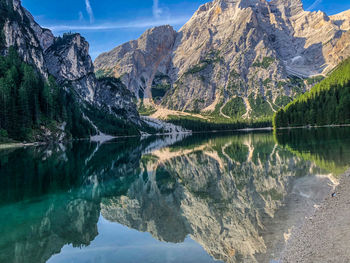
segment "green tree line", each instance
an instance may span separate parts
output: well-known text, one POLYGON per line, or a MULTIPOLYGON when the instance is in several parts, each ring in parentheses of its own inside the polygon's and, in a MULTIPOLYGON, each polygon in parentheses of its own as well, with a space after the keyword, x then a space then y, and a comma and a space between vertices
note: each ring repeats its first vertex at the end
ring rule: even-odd
POLYGON ((11 47, 8 52, 7 56, 0 56, 0 137, 7 137, 17 140, 22 140, 32 141, 35 131, 42 126, 48 127, 57 125, 66 121, 66 130, 74 137, 84 137, 92 132, 91 126, 83 117, 78 104, 73 94, 58 86, 54 78, 49 77, 47 82, 35 71, 33 67, 23 62, 18 55, 15 49, 11 47))
POLYGON ((227 122, 218 122, 211 120, 202 119, 194 117, 188 116, 178 116, 170 115, 167 121, 174 124, 195 132, 216 131, 224 131, 240 129, 251 128, 260 128, 271 127, 271 118, 262 118, 258 120, 251 121, 247 120, 227 122))
POLYGON ((275 113, 273 120, 273 124, 275 128, 314 125, 350 124, 350 58, 340 64, 328 77, 318 84, 313 87, 310 91, 305 93, 287 105, 287 106, 275 113))

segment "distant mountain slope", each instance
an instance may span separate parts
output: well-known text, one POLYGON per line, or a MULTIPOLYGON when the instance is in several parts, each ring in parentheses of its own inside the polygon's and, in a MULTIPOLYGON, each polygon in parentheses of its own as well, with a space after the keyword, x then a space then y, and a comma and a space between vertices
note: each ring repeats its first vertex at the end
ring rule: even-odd
POLYGON ((304 10, 300 0, 275 0, 271 1, 245 0, 215 0, 201 6, 193 16, 177 33, 169 26, 165 26, 148 30, 138 40, 126 43, 110 52, 104 53, 95 60, 95 70, 100 73, 120 77, 124 84, 139 98, 143 98, 169 109, 200 113, 208 112, 221 118, 242 119, 258 119, 263 117, 272 116, 274 112, 311 87, 315 80, 303 81, 297 78, 306 79, 325 74, 350 55, 349 17, 346 12, 329 18, 324 12, 308 12, 304 10), (158 42, 153 39, 163 40, 158 42))
POLYGON ((86 137, 102 133, 117 135, 139 134, 141 130, 150 129, 140 118, 136 108, 134 96, 121 82, 115 79, 97 79, 94 72, 94 67, 89 54, 89 45, 85 39, 78 34, 65 34, 61 37, 55 37, 50 30, 42 28, 36 23, 30 13, 22 7, 20 0, 0 0, 0 51, 1 59, 0 82, 0 124, 1 138, 7 135, 13 139, 34 141, 41 140, 61 140, 71 137, 86 137), (17 61, 18 59, 12 50, 16 50, 21 61, 17 61), (54 94, 53 86, 59 90, 58 94, 54 94), (27 111, 28 116, 24 119, 22 113, 27 111))
POLYGON ((166 72, 170 60, 170 56, 177 34, 171 26, 162 26, 148 30, 137 40, 128 42, 118 47, 107 53, 102 54, 94 61, 95 69, 98 75, 114 76, 118 78, 121 78, 124 84, 139 97, 150 97, 150 88, 153 80, 158 72, 159 68, 162 68, 166 72))
POLYGON ((319 125, 344 124, 350 124, 350 58, 343 62, 324 80, 318 84, 309 91, 298 98, 276 113, 274 117, 274 125, 276 128, 294 126, 319 125))
POLYGON ((330 15, 330 19, 340 26, 342 30, 348 31, 349 29, 350 31, 350 10, 348 10, 341 13, 331 16, 330 15))

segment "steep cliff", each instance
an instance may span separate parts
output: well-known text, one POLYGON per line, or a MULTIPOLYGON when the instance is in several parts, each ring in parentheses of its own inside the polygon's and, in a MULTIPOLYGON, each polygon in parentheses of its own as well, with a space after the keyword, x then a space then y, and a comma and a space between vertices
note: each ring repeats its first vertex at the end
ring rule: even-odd
POLYGON ((89 43, 79 34, 66 34, 62 37, 56 38, 54 42, 44 53, 45 60, 49 73, 52 75, 63 85, 69 83, 79 95, 81 100, 98 108, 105 110, 110 113, 141 127, 143 124, 137 112, 133 94, 117 79, 105 78, 97 79, 94 72, 94 67, 89 52, 89 43))
MULTIPOLYGON (((41 28, 34 20, 30 13, 22 7, 20 0, 1 0, 0 5, 1 14, 0 23, 1 34, 0 41, 0 53, 4 56, 8 55, 10 50, 13 46, 23 62, 34 67, 43 83, 49 82, 50 77, 54 77, 56 83, 60 88, 61 96, 70 98, 69 104, 77 106, 68 113, 63 109, 59 117, 55 117, 53 113, 43 114, 57 123, 55 128, 62 127, 66 130, 61 139, 74 135, 70 130, 71 122, 81 122, 75 126, 87 126, 79 132, 79 136, 87 137, 94 134, 107 133, 113 135, 139 134, 140 130, 152 130, 141 120, 136 108, 134 95, 128 91, 124 85, 116 79, 97 79, 94 72, 94 66, 89 55, 89 44, 81 35, 68 33, 56 38, 50 30, 41 28)), ((38 105, 32 106, 42 112, 40 101, 42 93, 50 97, 53 92, 52 87, 48 84, 49 92, 39 90, 38 105)), ((38 117, 35 125, 41 127, 52 135, 52 131, 38 117)), ((18 95, 20 87, 13 86, 11 92, 18 95)), ((59 108, 65 107, 68 101, 64 98, 59 108)), ((5 126, 0 124, 0 129, 6 130, 9 125, 5 126)), ((12 136, 13 139, 23 139, 23 137, 12 136)), ((28 124, 26 129, 35 129, 28 124)), ((29 140, 37 140, 41 138, 30 138, 29 140)), ((30 107, 34 103, 28 102, 30 107)), ((7 119, 5 115, 0 117, 7 119)), ((4 89, 0 92, 5 93, 4 89)), ((10 132, 8 134, 15 134, 10 132)))
POLYGON ((35 65, 39 72, 47 78, 47 68, 45 64, 43 51, 53 44, 55 38, 50 30, 41 28, 34 20, 30 13, 21 6, 21 2, 18 0, 1 0, 1 23, 0 23, 2 34, 1 54, 5 54, 9 47, 16 46, 19 54, 25 62, 35 65))
POLYGON ((152 82, 159 70, 166 71, 171 58, 170 56, 177 34, 171 26, 162 26, 148 30, 137 40, 126 43, 118 47, 107 53, 102 54, 95 60, 95 68, 98 74, 110 76, 114 76, 121 79, 126 86, 139 98, 151 98, 151 89, 152 82))
POLYGON ((226 118, 258 118, 266 116, 272 116, 273 112, 310 87, 314 81, 310 78, 328 73, 345 58, 350 55, 349 36, 348 29, 350 19, 346 12, 329 18, 324 12, 305 12, 301 0, 276 0, 270 1, 244 0, 215 0, 201 6, 189 21, 175 34, 176 38, 167 38, 166 46, 172 49, 159 49, 158 45, 142 45, 144 54, 155 54, 160 63, 144 64, 139 56, 135 56, 135 43, 147 43, 151 32, 157 32, 159 40, 167 36, 170 32, 157 28, 148 31, 137 41, 127 43, 110 52, 100 55, 95 62, 95 70, 117 76, 122 76, 123 83, 137 95, 147 89, 145 98, 153 98, 153 102, 169 109, 194 112, 211 112, 226 118), (150 72, 144 80, 136 78, 131 72, 150 72), (129 46, 129 52, 123 52, 123 61, 119 58, 121 51, 129 46), (309 80, 303 82, 300 78, 309 80), (128 70, 123 69, 127 65, 128 70))

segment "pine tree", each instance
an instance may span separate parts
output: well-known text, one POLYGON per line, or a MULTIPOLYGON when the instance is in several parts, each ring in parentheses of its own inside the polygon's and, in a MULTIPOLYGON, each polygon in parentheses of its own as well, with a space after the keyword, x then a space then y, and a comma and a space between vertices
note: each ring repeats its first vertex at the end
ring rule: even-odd
POLYGON ((328 77, 314 87, 308 92, 298 98, 276 113, 274 117, 274 127, 300 126, 309 125, 346 124, 350 124, 350 58, 341 63, 328 77))

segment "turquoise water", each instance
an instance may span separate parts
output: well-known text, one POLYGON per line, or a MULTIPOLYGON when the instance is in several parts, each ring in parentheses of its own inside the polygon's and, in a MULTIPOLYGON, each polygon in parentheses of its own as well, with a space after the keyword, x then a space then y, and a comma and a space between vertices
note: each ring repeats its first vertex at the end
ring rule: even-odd
POLYGON ((271 133, 257 133, 243 134, 235 133, 180 136, 151 137, 143 140, 125 139, 102 144, 86 142, 75 142, 70 144, 0 150, 0 262, 205 262, 269 262, 277 260, 293 230, 333 188, 341 174, 350 167, 350 128, 323 129, 278 131, 275 135, 271 133))

